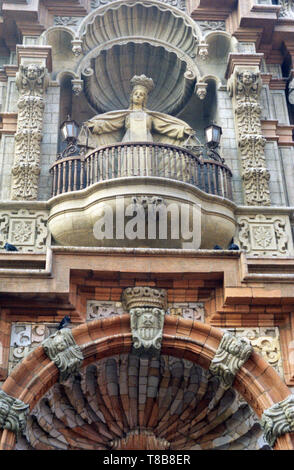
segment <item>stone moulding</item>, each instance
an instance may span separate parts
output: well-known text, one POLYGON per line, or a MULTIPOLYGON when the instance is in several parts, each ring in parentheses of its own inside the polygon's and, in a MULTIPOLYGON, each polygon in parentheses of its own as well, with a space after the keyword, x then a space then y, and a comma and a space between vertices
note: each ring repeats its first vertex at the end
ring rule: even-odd
POLYGON ((249 358, 253 351, 253 347, 247 338, 238 338, 231 334, 232 333, 225 332, 210 366, 209 370, 213 375, 218 377, 222 387, 226 390, 232 386, 237 373, 242 366, 249 358))
POLYGON ((43 341, 42 345, 47 356, 54 362, 60 373, 59 382, 63 383, 69 379, 70 377, 78 374, 84 358, 81 349, 76 343, 72 334, 71 330, 67 328, 59 330, 44 341, 43 341))
POLYGON ((49 80, 46 67, 35 63, 31 63, 25 65, 21 64, 18 72, 16 76, 16 85, 19 91, 17 131, 15 135, 15 153, 14 164, 12 170, 12 181, 11 200, 37 200, 38 180, 40 172, 41 143, 42 137, 43 114, 45 105, 44 96, 46 90, 48 86, 49 80))
POLYGON ((270 446, 274 446, 276 439, 284 434, 291 432, 294 432, 294 395, 290 395, 286 399, 276 404, 264 411, 261 420, 261 426, 263 429, 265 437, 270 446))
POLYGON ((240 155, 242 167, 242 174, 245 204, 251 206, 266 206, 270 205, 270 199, 269 182, 270 176, 266 164, 264 148, 267 140, 262 136, 261 121, 261 106, 259 100, 262 85, 259 67, 255 66, 237 66, 235 69, 228 82, 228 90, 233 101, 233 105, 235 113, 235 121, 240 155))
POLYGON ((5 429, 11 431, 17 435, 17 436, 25 432, 27 416, 29 412, 29 405, 16 398, 12 397, 7 394, 2 390, 0 390, 0 428, 5 429))

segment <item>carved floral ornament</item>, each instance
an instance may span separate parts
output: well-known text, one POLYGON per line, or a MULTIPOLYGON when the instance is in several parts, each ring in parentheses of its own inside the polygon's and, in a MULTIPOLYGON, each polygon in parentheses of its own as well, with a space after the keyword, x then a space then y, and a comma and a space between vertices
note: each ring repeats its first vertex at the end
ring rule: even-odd
POLYGON ((14 164, 12 170, 12 185, 11 198, 14 200, 18 199, 25 200, 33 200, 37 199, 38 185, 38 180, 40 172, 40 157, 41 151, 40 146, 42 137, 43 114, 45 105, 44 98, 44 94, 47 88, 49 79, 48 78, 47 69, 41 65, 32 63, 27 65, 20 65, 19 71, 16 76, 16 83, 19 93, 17 131, 15 135, 15 153, 14 164))
POLYGON ((265 437, 270 446, 274 445, 277 438, 284 434, 291 432, 294 432, 294 395, 290 395, 286 399, 274 405, 270 408, 264 411, 261 421, 261 425, 264 431, 265 437))
POLYGON ((228 83, 228 90, 233 101, 237 131, 238 144, 242 167, 242 175, 244 191, 244 201, 246 205, 258 205, 265 206, 270 205, 270 198, 269 183, 270 175, 266 165, 265 155, 264 150, 266 141, 262 135, 261 124, 261 106, 259 100, 262 85, 260 75, 259 69, 252 70, 239 67, 231 77, 228 83))

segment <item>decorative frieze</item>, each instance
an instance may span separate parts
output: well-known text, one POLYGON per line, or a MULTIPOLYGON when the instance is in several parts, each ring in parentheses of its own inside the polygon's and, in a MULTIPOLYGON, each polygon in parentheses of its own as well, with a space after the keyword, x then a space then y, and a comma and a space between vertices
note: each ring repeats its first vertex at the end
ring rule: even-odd
POLYGON ((197 21, 197 23, 204 34, 212 31, 224 31, 226 30, 225 25, 225 21, 211 21, 207 20, 209 21, 197 21))
POLYGON ((81 349, 76 343, 72 334, 71 330, 67 328, 62 328, 45 340, 43 341, 42 345, 47 356, 54 362, 60 373, 59 380, 61 384, 70 378, 70 377, 78 374, 84 358, 81 349))
POLYGON ((48 212, 44 210, 22 209, 0 210, 0 249, 3 248, 6 242, 17 247, 18 251, 29 252, 44 251, 49 241, 49 232, 47 226, 48 212))
POLYGON ((275 256, 288 256, 293 252, 291 233, 291 229, 289 219, 286 215, 277 215, 250 214, 241 216, 237 217, 238 227, 238 233, 237 237, 240 248, 244 250, 251 255, 256 256, 262 256, 266 255, 275 256))
POLYGON ((259 68, 255 67, 251 68, 238 66, 230 78, 228 85, 228 89, 233 100, 233 104, 235 112, 235 116, 237 135, 242 167, 242 174, 245 204, 252 206, 265 206, 270 205, 270 199, 269 182, 270 176, 266 164, 264 148, 267 140, 262 136, 261 125, 261 106, 259 100, 262 85, 259 68))
POLYGON ((8 373, 10 374, 13 369, 34 349, 42 344, 43 341, 53 333, 57 330, 57 324, 24 323, 17 323, 13 323, 11 329, 11 336, 9 356, 8 373))
POLYGON ((279 327, 253 327, 251 328, 240 328, 230 329, 228 330, 238 338, 243 337, 248 339, 253 347, 255 352, 259 354, 283 377, 283 370, 281 353, 279 333, 279 327))
POLYGON ((202 322, 204 322, 204 314, 205 316, 204 308, 204 304, 202 303, 173 303, 168 305, 168 309, 166 313, 169 315, 181 317, 185 319, 194 320, 202 322))
POLYGON ((40 148, 42 137, 43 116, 45 104, 44 99, 44 95, 48 85, 48 76, 46 67, 39 64, 30 63, 25 65, 21 64, 18 72, 16 76, 16 84, 19 92, 18 109, 18 116, 17 131, 15 135, 15 155, 14 164, 12 170, 12 186, 11 199, 16 200, 37 200, 38 182, 40 171, 40 148))
POLYGON ((77 27, 81 21, 82 19, 82 17, 64 16, 54 16, 54 25, 59 26, 64 26, 77 27))
POLYGON ((16 398, 12 397, 7 394, 2 390, 0 390, 0 428, 9 430, 16 434, 17 436, 25 432, 27 416, 29 412, 29 405, 16 398))
POLYGON ((209 371, 215 376, 219 378, 222 388, 226 390, 232 386, 237 373, 242 366, 249 358, 252 353, 253 348, 248 339, 243 337, 238 338, 228 332, 225 332, 210 366, 209 371))
POLYGON ((87 321, 89 321, 106 318, 112 316, 116 315, 120 315, 124 313, 124 310, 121 302, 103 301, 87 301, 87 321))
MULTIPOLYGON (((163 3, 165 3, 178 8, 184 11, 185 11, 186 0, 159 0, 163 3)), ((114 0, 91 0, 91 8, 94 9, 98 8, 107 4, 111 3, 114 0)))
POLYGON ((281 436, 285 434, 290 432, 294 432, 294 395, 290 395, 286 399, 274 405, 270 408, 264 411, 261 421, 261 425, 263 429, 265 437, 270 446, 274 446, 276 439, 281 436))

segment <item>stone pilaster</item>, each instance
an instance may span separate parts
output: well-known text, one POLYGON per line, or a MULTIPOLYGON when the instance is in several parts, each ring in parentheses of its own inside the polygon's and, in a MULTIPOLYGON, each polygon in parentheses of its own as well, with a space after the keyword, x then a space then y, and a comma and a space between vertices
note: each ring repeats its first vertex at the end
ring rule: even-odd
POLYGON ((253 65, 249 65, 251 60, 244 61, 242 53, 239 61, 229 65, 230 77, 228 83, 228 90, 232 99, 235 116, 236 131, 241 162, 242 175, 244 194, 244 204, 250 206, 266 206, 270 205, 270 196, 269 183, 270 175, 266 165, 265 150, 266 139, 263 137, 261 127, 261 114, 260 95, 262 84, 260 74, 260 68, 255 58, 253 65))
POLYGON ((14 162, 12 170, 11 200, 36 200, 37 198, 39 176, 40 172, 41 144, 42 136, 43 116, 45 104, 45 93, 49 82, 47 66, 48 62, 46 59, 49 54, 48 50, 43 51, 32 47, 28 49, 24 47, 18 51, 20 64, 16 79, 16 85, 19 93, 19 97, 17 105, 18 111, 17 131, 15 135, 15 153, 14 162))

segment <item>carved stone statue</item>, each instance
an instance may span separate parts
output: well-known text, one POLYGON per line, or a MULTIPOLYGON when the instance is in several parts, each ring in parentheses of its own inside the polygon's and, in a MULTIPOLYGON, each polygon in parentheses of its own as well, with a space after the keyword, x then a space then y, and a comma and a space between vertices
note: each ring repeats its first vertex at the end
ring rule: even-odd
POLYGON ((132 77, 131 83, 133 88, 130 99, 130 105, 129 110, 113 111, 98 115, 84 123, 84 127, 80 133, 79 144, 91 148, 96 148, 102 145, 108 145, 117 142, 158 142, 179 145, 186 141, 188 137, 195 134, 194 130, 186 123, 179 119, 166 114, 152 111, 146 109, 148 94, 154 87, 153 80, 144 75, 132 77))

